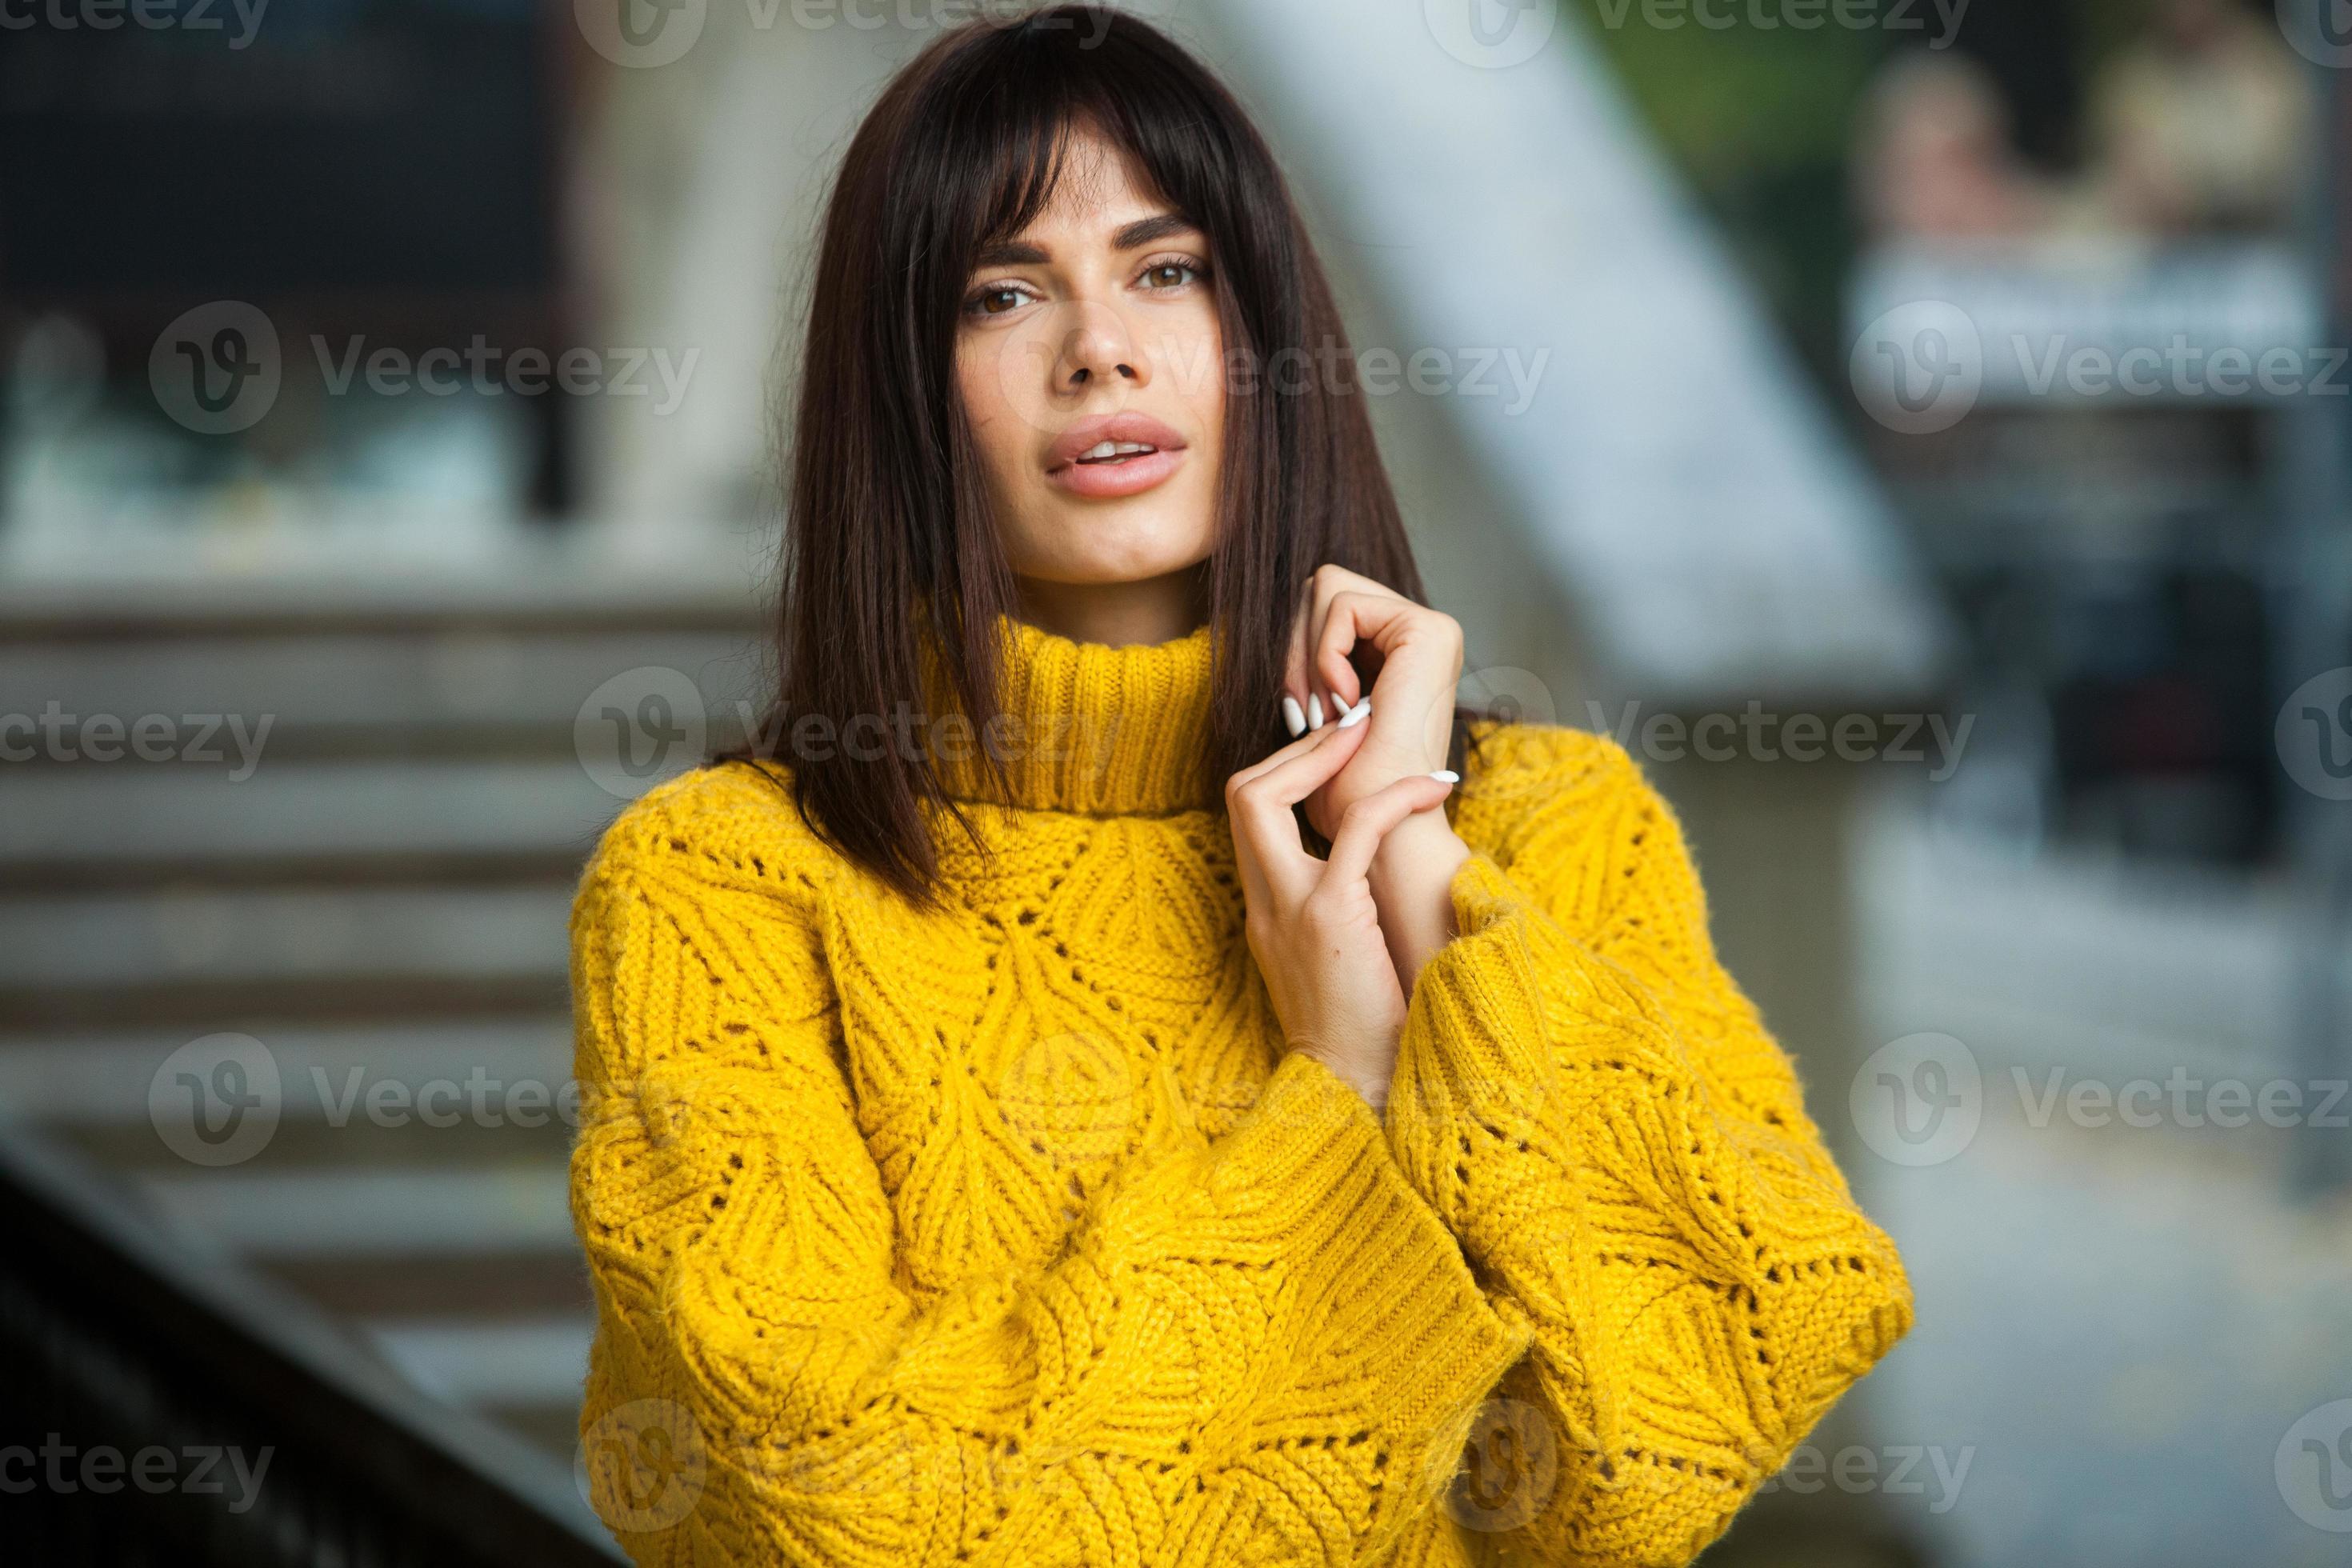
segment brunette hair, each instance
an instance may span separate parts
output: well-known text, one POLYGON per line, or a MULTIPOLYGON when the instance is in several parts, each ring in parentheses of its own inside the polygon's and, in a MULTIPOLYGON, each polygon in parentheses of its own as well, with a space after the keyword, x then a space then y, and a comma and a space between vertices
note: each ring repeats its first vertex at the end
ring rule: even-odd
MULTIPOLYGON (((1130 155, 1157 195, 1204 232, 1225 355, 1261 366, 1349 352, 1328 284, 1272 153, 1234 96, 1192 56, 1153 26, 1105 5, 1059 3, 1015 19, 983 17, 942 34, 893 78, 854 136, 830 193, 816 260, 786 468, 786 538, 776 631, 778 689, 758 731, 724 759, 754 763, 772 753, 792 721, 820 714, 840 731, 853 716, 923 708, 921 638, 929 620, 973 732, 990 733, 999 675, 989 632, 1016 601, 954 379, 960 308, 981 247, 1020 232, 1050 200, 1073 130, 1091 128, 1130 155)), ((1276 707, 1292 621, 1316 566, 1329 561, 1425 604, 1423 587, 1360 395, 1310 374, 1305 386, 1228 378, 1220 512, 1205 583, 1213 657, 1212 766, 1222 778, 1287 742, 1276 707)), ((794 805, 817 833, 919 905, 936 903, 937 858, 922 805, 930 801, 979 837, 925 757, 882 746, 878 757, 788 758, 794 805)), ((1475 710, 1456 708, 1449 764, 1461 770, 1475 710)))

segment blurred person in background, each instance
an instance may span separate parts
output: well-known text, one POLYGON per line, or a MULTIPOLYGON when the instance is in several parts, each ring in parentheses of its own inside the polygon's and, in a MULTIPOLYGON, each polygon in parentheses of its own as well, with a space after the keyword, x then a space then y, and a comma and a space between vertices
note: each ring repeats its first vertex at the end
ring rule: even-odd
MULTIPOLYGON (((758 742, 645 795, 604 835, 572 916, 578 1077, 590 1104, 572 1158, 572 1210, 598 1299, 583 1433, 677 1422, 712 1456, 699 1506, 667 1531, 625 1537, 642 1563, 1067 1561, 1111 1540, 1154 1560, 1465 1563, 1498 1547, 1531 1562, 1685 1563, 1715 1539, 1839 1396, 1910 1327, 1910 1287, 1892 1244, 1856 1207, 1781 1049, 1716 956, 1677 821, 1622 748, 1599 735, 1457 709, 1463 628, 1428 606, 1363 403, 1339 377, 1348 341, 1281 173, 1238 103, 1186 52, 1131 16, 1066 5, 951 30, 893 79, 849 146, 824 222, 793 454, 779 693, 758 742)), ((636 1494, 626 1456, 667 1444, 592 1445, 592 1484, 607 1505, 636 1494)))
POLYGON ((2302 66, 2269 19, 2228 0, 2167 0, 2149 29, 2094 70, 2081 130, 2086 153, 2075 174, 2042 174, 2020 153, 2000 86, 1983 66, 1966 56, 1919 49, 1904 52, 1880 72, 1859 116, 1853 162, 1857 208, 1874 238, 1937 242, 2131 236, 2159 239, 2200 234, 2274 232, 2289 219, 2295 196, 2307 184, 2312 97, 2302 66))
POLYGON ((2094 183, 2117 226, 2160 235, 2276 230, 2285 224, 2307 180, 2313 104, 2303 65, 2285 44, 2267 5, 2259 12, 2231 0, 2165 0, 2150 30, 2094 73, 2088 118, 2094 183))
POLYGON ((1879 75, 1860 118, 1855 163, 1857 205, 1867 230, 1876 238, 1945 241, 1961 238, 2021 237, 2043 228, 2057 211, 2058 194, 2026 166, 2012 144, 2009 118, 1996 85, 1979 65, 1963 56, 1917 51, 1905 54, 1879 75))

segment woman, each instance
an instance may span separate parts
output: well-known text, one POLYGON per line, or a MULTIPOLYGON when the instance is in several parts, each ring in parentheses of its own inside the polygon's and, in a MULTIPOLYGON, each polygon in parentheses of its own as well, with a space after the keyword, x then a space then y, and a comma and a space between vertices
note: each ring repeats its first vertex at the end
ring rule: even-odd
POLYGON ((824 219, 793 446, 779 705, 758 745, 650 792, 610 829, 583 882, 572 923, 579 1077, 589 1092, 572 1194, 601 1310, 582 1426, 597 1503, 640 1563, 849 1564, 1685 1563, 1910 1322, 1909 1289, 1889 1240, 1855 1210, 1781 1053, 1715 957, 1676 822, 1621 750, 1597 736, 1455 711, 1461 630, 1421 602, 1420 582, 1358 397, 1332 301, 1268 152, 1229 95, 1160 34, 1112 12, 1066 6, 946 35, 897 77, 852 142, 824 219))

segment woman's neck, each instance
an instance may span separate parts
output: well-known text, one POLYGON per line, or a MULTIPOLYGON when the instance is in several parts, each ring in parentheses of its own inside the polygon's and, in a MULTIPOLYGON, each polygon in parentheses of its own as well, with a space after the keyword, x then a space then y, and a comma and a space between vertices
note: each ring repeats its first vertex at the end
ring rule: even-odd
POLYGON ((1137 581, 1092 584, 1064 584, 1026 577, 1017 578, 1017 617, 1042 629, 1072 641, 1121 647, 1164 644, 1183 637, 1202 625, 1208 616, 1206 563, 1137 581))

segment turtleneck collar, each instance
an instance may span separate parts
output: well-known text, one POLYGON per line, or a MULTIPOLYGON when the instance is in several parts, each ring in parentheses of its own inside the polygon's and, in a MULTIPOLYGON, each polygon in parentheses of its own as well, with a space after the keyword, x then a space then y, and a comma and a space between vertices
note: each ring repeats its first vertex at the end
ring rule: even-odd
MULTIPOLYGON (((1221 782, 1210 776, 1208 757, 1213 627, 1208 622, 1171 642, 1119 646, 1077 641, 1000 613, 994 628, 1002 653, 999 701, 1005 718, 977 738, 962 720, 936 727, 935 760, 947 792, 958 800, 992 802, 1024 808, 1094 815, 1160 815, 1215 805, 1222 798, 1221 782), (980 752, 991 735, 1005 766, 1010 795, 996 788, 980 752)), ((961 715, 934 644, 927 638, 929 712, 961 715)))

